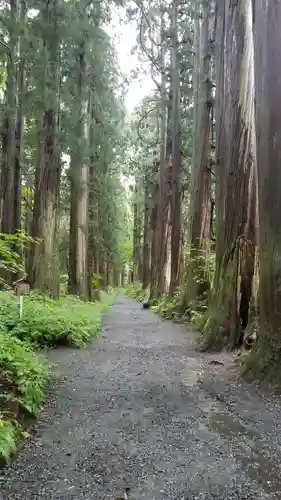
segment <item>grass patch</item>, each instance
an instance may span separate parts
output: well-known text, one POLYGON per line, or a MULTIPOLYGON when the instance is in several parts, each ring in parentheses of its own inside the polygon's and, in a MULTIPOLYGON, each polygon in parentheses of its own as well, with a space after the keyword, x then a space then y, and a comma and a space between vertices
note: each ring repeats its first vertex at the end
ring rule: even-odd
POLYGON ((24 435, 25 425, 28 419, 37 417, 44 401, 44 389, 49 376, 48 369, 42 358, 36 352, 39 348, 50 347, 67 346, 80 347, 97 335, 101 327, 102 315, 115 300, 116 294, 112 289, 109 293, 101 292, 99 301, 92 303, 84 302, 75 297, 65 296, 56 301, 47 298, 41 295, 33 294, 29 297, 24 297, 24 307, 22 319, 19 315, 19 298, 8 292, 0 292, 0 465, 6 463, 15 452, 19 437, 24 435))

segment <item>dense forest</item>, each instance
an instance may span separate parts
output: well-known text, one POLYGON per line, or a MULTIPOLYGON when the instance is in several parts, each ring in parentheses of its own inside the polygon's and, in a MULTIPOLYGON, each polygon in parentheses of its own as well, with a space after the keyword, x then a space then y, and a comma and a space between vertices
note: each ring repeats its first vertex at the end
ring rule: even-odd
MULTIPOLYGON (((13 239, 14 250, 20 252, 22 269, 27 275, 31 287, 55 297, 59 295, 61 275, 68 274, 68 291, 86 299, 91 298, 94 273, 104 276, 105 281, 118 283, 115 273, 122 269, 124 257, 122 246, 124 225, 118 221, 126 221, 126 207, 123 188, 120 182, 120 161, 124 116, 122 76, 117 66, 114 46, 103 26, 109 22, 110 7, 107 3, 87 2, 49 1, 35 2, 12 1, 2 3, 1 17, 2 29, 1 57, 2 117, 1 194, 1 229, 3 241, 10 242, 6 235, 15 235, 13 239)), ((5 272, 2 279, 11 284, 16 276, 5 272)))
POLYGON ((148 305, 157 304, 167 317, 182 317, 200 328, 204 340, 203 349, 225 347, 232 349, 242 345, 256 345, 247 361, 248 367, 262 375, 275 374, 280 360, 280 260, 278 215, 280 210, 279 196, 281 151, 279 110, 276 105, 281 89, 281 80, 277 69, 280 57, 278 32, 281 19, 281 3, 277 0, 268 2, 246 0, 234 2, 225 0, 205 1, 168 2, 158 0, 131 10, 139 25, 139 50, 150 60, 152 77, 155 83, 155 92, 142 102, 131 119, 132 140, 131 155, 135 178, 132 281, 141 281, 143 289, 148 290, 148 305))
MULTIPOLYGON (((186 320, 202 331, 203 349, 226 346, 231 349, 257 340, 247 365, 266 376, 280 361, 281 303, 280 278, 281 272, 279 226, 281 191, 281 114, 277 103, 281 92, 280 63, 281 4, 279 0, 206 0, 159 0, 128 2, 61 0, 2 0, 0 4, 1 35, 0 40, 1 171, 0 211, 1 233, 1 284, 3 297, 18 279, 25 278, 33 291, 51 301, 67 293, 85 302, 100 301, 100 291, 118 287, 147 300, 147 306, 157 306, 166 316, 186 320), (113 12, 125 23, 135 23, 138 34, 134 53, 138 55, 140 68, 146 63, 154 89, 129 113, 126 107, 127 78, 119 69, 115 37, 111 27, 113 12)), ((0 314, 8 330, 12 327, 4 321, 7 304, 3 298, 0 314)), ((131 78, 139 78, 137 68, 131 78)))

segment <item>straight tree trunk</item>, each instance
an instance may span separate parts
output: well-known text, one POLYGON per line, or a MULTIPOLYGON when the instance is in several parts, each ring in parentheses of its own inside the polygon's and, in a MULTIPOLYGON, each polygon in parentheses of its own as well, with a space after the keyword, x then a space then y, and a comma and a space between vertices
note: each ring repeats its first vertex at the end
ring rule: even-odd
POLYGON ((138 185, 138 180, 135 187, 134 211, 134 217, 133 240, 133 264, 134 282, 140 281, 142 274, 142 270, 141 247, 141 226, 140 203, 140 191, 138 185))
POLYGON ((91 163, 89 169, 89 213, 88 236, 87 264, 87 267, 88 297, 90 301, 93 300, 93 295, 94 297, 93 291, 94 287, 93 284, 93 280, 95 261, 94 263, 95 255, 95 237, 94 230, 93 217, 91 217, 93 211, 94 197, 93 185, 94 183, 94 158, 91 158, 91 163))
POLYGON ((151 280, 150 299, 153 300, 161 295, 166 291, 169 272, 167 274, 167 264, 169 248, 170 205, 171 201, 170 160, 170 127, 172 111, 171 92, 167 92, 167 85, 165 71, 165 49, 167 41, 166 39, 165 20, 164 16, 165 12, 165 5, 161 2, 160 48, 161 86, 161 120, 160 143, 160 156, 158 176, 158 181, 153 198, 156 202, 152 215, 152 225, 153 229, 152 238, 151 269, 151 280))
POLYGON ((15 224, 16 219, 14 210, 15 204, 15 177, 16 135, 17 119, 18 97, 18 81, 17 60, 19 56, 19 33, 20 5, 19 0, 10 0, 10 23, 9 46, 10 50, 7 61, 7 80, 6 85, 5 110, 2 149, 1 187, 1 232, 9 234, 13 234, 17 228, 15 224))
POLYGON ((207 321, 204 327, 204 334, 208 342, 226 342, 233 348, 241 339, 241 323, 245 322, 245 312, 240 316, 242 303, 244 312, 249 308, 249 293, 244 291, 251 287, 254 267, 253 254, 250 250, 255 243, 248 238, 248 226, 256 227, 256 220, 249 220, 249 214, 254 215, 249 209, 253 192, 250 187, 255 165, 253 114, 254 110, 253 40, 252 35, 252 13, 250 0, 239 0, 235 3, 230 0, 218 1, 217 7, 216 66, 217 79, 216 128, 216 150, 217 154, 216 187, 217 238, 216 251, 216 267, 210 307, 207 321), (223 339, 217 335, 219 331, 223 332, 223 339), (244 280, 247 275, 247 284, 244 280))
POLYGON ((171 214, 171 279, 169 292, 172 296, 177 290, 179 283, 180 244, 181 234, 181 190, 180 186, 181 164, 181 130, 180 123, 181 119, 180 110, 180 69, 178 49, 179 40, 178 37, 178 15, 179 5, 178 0, 173 0, 172 3, 172 191, 171 214))
POLYGON ((259 344, 263 355, 267 351, 270 369, 276 361, 280 364, 281 314, 281 290, 280 286, 281 274, 281 229, 280 225, 281 205, 281 118, 280 108, 281 80, 280 66, 281 62, 281 4, 279 0, 253 0, 254 32, 254 49, 256 92, 255 96, 256 109, 257 153, 257 162, 259 195, 259 246, 260 271, 259 284, 259 303, 260 313, 259 317, 260 325, 259 344))
POLYGON ((145 174, 144 185, 144 194, 145 200, 144 215, 143 238, 143 244, 142 267, 142 287, 144 291, 149 287, 150 281, 150 238, 151 234, 150 229, 150 217, 151 213, 150 204, 150 186, 148 178, 148 173, 147 170, 145 174))
MULTIPOLYGON (((152 195, 153 205, 151 211, 151 236, 152 234, 151 243, 151 256, 150 260, 151 264, 150 290, 150 300, 154 300, 159 295, 158 288, 158 268, 159 250, 159 246, 157 226, 158 219, 159 205, 159 182, 155 181, 152 188, 152 195)), ((159 170, 159 162, 155 162, 153 165, 153 169, 155 172, 155 179, 157 179, 159 170)))
POLYGON ((85 41, 82 41, 80 45, 80 52, 78 64, 79 78, 79 92, 80 124, 78 133, 79 137, 79 145, 76 152, 73 153, 71 169, 71 203, 70 226, 70 258, 69 281, 68 288, 71 293, 78 295, 82 298, 87 299, 88 295, 87 263, 88 243, 88 219, 89 197, 89 172, 88 157, 89 135, 89 101, 88 82, 85 41))
POLYGON ((182 305, 185 310, 198 299, 203 298, 204 294, 209 288, 209 277, 207 263, 211 229, 211 179, 210 156, 210 124, 212 100, 212 86, 210 76, 210 63, 211 59, 210 48, 210 23, 211 7, 210 2, 202 1, 202 28, 200 24, 199 11, 195 21, 195 41, 194 45, 196 55, 194 73, 194 116, 193 157, 189 212, 189 242, 190 252, 187 263, 186 284, 182 305))
POLYGON ((23 157, 24 118, 24 101, 25 81, 26 75, 24 58, 26 35, 26 29, 27 7, 26 0, 20 0, 20 22, 21 26, 20 43, 20 61, 17 72, 18 100, 18 108, 15 138, 15 168, 14 191, 14 225, 15 229, 21 229, 21 176, 23 157))
MULTIPOLYGON (((19 28, 20 16, 20 4, 19 0, 10 0, 10 21, 9 25, 10 29, 9 38, 9 52, 7 56, 7 73, 3 129, 2 135, 1 180, 1 205, 0 209, 1 215, 1 232, 7 234, 14 234, 21 227, 20 212, 20 165, 16 165, 16 159, 17 145, 16 138, 17 128, 19 99, 18 94, 18 78, 19 74, 18 65, 20 54, 20 32, 19 28)), ((1 278, 7 283, 11 284, 16 277, 11 272, 1 269, 1 278)), ((15 251, 21 251, 21 248, 14 248, 15 251)))
POLYGON ((44 81, 45 85, 45 109, 42 119, 42 127, 39 133, 39 140, 34 204, 33 225, 33 236, 39 239, 41 243, 34 245, 33 267, 31 280, 34 287, 56 298, 59 294, 59 274, 57 240, 57 234, 59 218, 59 210, 60 164, 60 154, 58 141, 59 125, 59 101, 60 79, 60 43, 57 13, 58 5, 57 0, 45 0, 42 4, 42 18, 45 61, 44 81))

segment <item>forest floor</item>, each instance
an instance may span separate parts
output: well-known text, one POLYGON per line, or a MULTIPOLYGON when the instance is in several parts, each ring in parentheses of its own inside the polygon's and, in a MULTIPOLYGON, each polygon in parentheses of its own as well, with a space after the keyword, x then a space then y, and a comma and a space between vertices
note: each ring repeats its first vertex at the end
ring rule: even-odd
POLYGON ((281 399, 277 396, 261 394, 257 387, 240 380, 229 355, 202 354, 196 351, 196 334, 188 331, 184 327, 164 321, 132 300, 121 296, 106 315, 100 339, 80 350, 62 349, 50 352, 49 356, 55 367, 56 379, 47 396, 47 402, 37 425, 35 435, 22 450, 12 466, 2 471, 0 486, 0 500, 107 500, 162 500, 231 499, 252 500, 281 499, 281 399))

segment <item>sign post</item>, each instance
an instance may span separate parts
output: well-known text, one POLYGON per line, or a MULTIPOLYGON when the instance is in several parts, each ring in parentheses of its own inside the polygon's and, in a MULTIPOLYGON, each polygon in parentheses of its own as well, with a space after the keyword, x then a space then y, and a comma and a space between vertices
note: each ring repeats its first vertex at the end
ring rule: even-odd
POLYGON ((25 278, 22 278, 13 283, 15 288, 14 293, 15 295, 20 297, 20 318, 22 318, 23 312, 23 299, 24 295, 29 295, 30 288, 29 284, 25 278))

